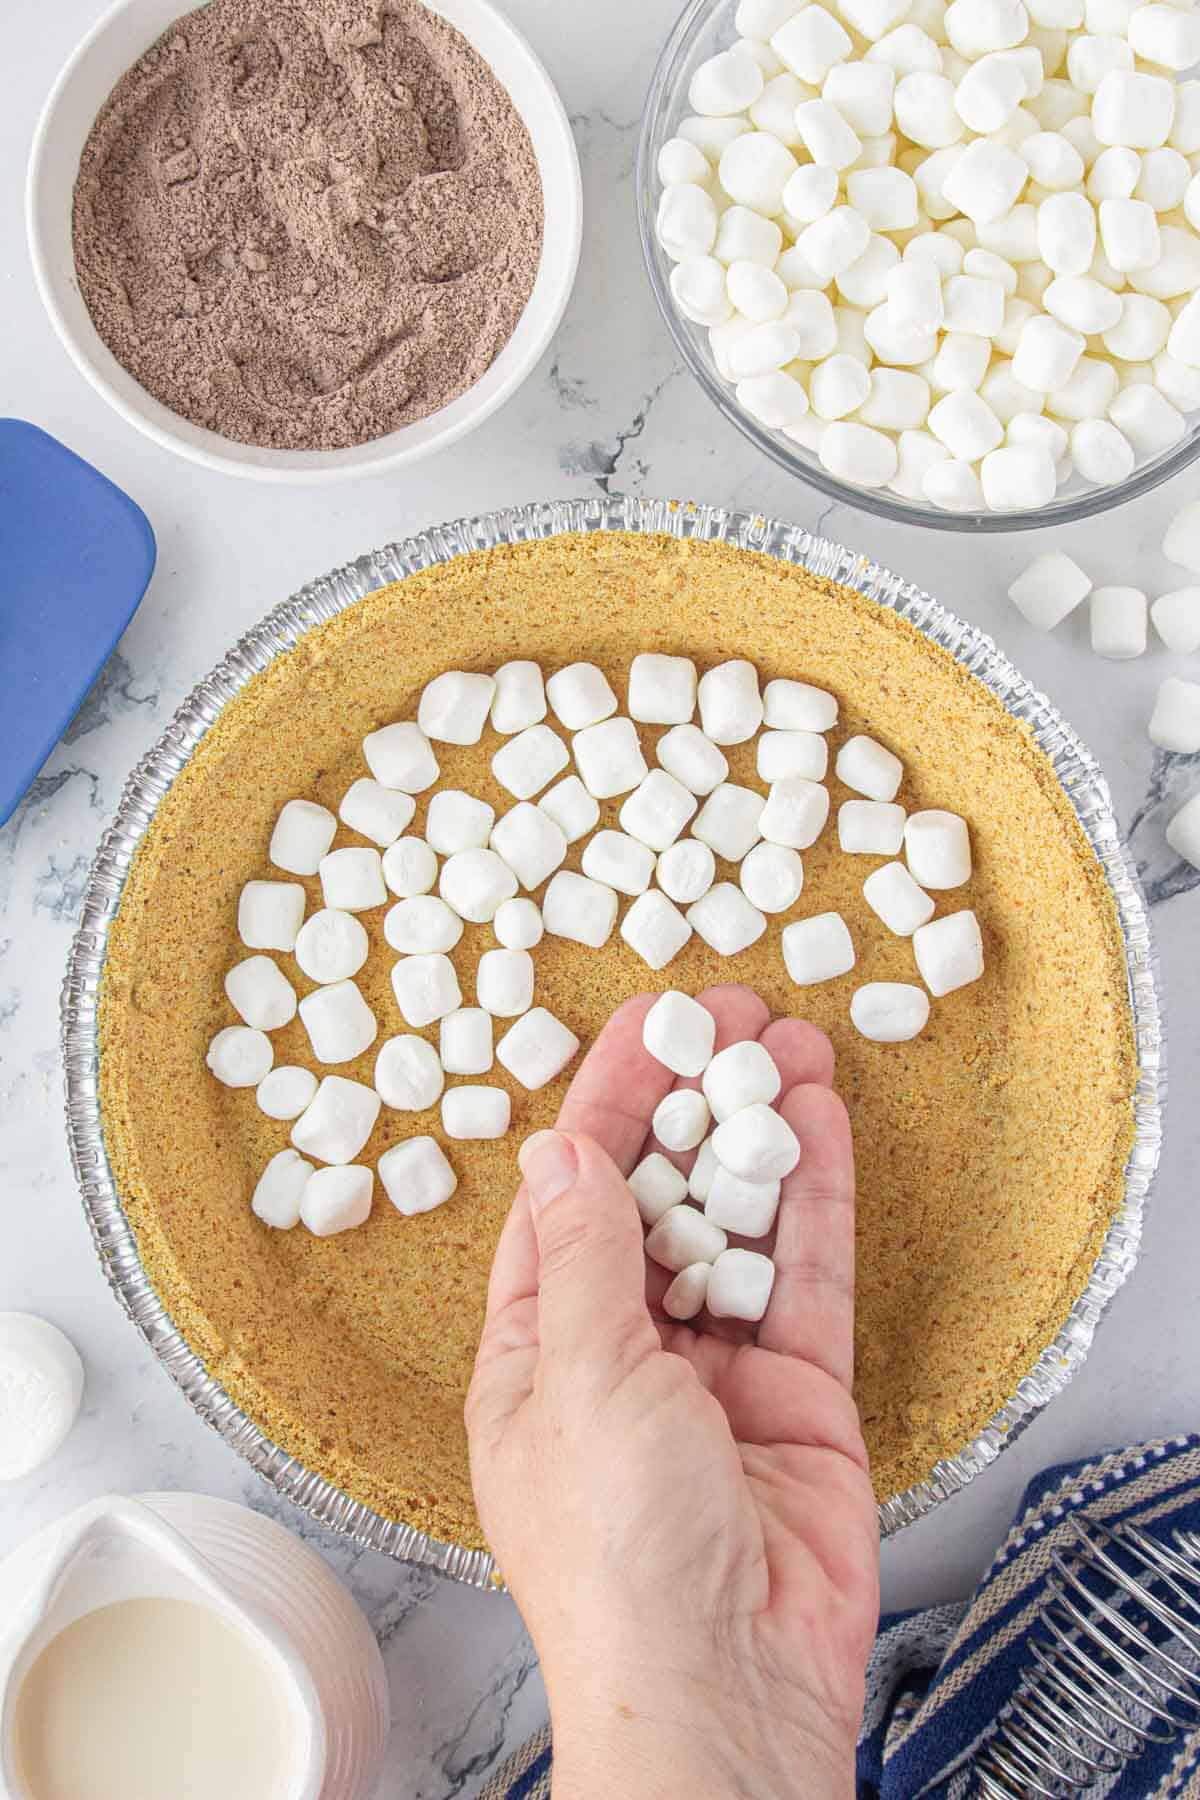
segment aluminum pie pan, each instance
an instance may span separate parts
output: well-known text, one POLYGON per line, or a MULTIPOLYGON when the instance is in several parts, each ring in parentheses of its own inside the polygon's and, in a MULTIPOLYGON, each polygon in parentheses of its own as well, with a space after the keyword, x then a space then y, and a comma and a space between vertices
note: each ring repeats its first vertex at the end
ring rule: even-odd
POLYGON ((134 855, 168 789, 231 698, 301 637, 374 591, 462 554, 576 533, 619 531, 718 542, 772 556, 852 589, 905 618, 983 682, 1047 755, 1110 885, 1120 919, 1136 1045, 1135 1130, 1122 1199, 1084 1289, 1062 1327, 1010 1398, 966 1447, 934 1465, 929 1477, 879 1504, 879 1521, 885 1537, 917 1519, 976 1478, 1067 1383, 1084 1360, 1104 1311, 1137 1262, 1146 1204, 1160 1155, 1165 1058, 1157 963, 1144 893, 1115 817, 1108 785, 1092 755, 1046 697, 1031 686, 988 636, 870 557, 766 516, 698 504, 617 496, 532 504, 451 522, 376 550, 307 584, 267 615, 187 697, 152 750, 135 766, 90 870, 63 990, 61 1032, 69 1148, 93 1239, 109 1284, 154 1353, 198 1413, 281 1494, 327 1528, 359 1544, 480 1588, 496 1584, 491 1554, 441 1541, 353 1500, 268 1438, 225 1392, 178 1332, 143 1269, 104 1146, 99 1095, 98 997, 108 935, 134 855))

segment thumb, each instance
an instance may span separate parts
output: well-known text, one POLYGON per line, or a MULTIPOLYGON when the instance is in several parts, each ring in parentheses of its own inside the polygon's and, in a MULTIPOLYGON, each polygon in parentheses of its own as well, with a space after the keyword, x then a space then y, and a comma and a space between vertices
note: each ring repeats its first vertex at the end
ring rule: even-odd
POLYGON ((538 1246, 539 1337, 542 1354, 562 1363, 573 1379, 589 1368, 606 1386, 659 1343, 645 1300, 645 1267, 641 1224, 632 1193, 617 1167, 594 1140, 582 1134, 544 1131, 529 1137, 519 1154, 538 1246))

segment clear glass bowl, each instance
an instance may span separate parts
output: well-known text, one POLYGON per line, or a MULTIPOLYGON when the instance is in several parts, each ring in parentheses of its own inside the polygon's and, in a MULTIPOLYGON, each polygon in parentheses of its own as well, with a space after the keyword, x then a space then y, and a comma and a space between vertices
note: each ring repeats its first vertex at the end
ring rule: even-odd
POLYGON ((1031 511, 954 513, 924 503, 906 500, 884 489, 865 489, 845 483, 828 474, 813 454, 755 421, 738 403, 733 389, 717 372, 704 328, 689 322, 677 308, 668 286, 672 263, 657 241, 654 218, 662 189, 657 172, 658 152, 690 110, 686 94, 695 68, 734 41, 736 0, 689 0, 664 44, 647 96, 637 154, 636 187, 640 237, 652 288, 669 331, 683 359, 713 403, 754 444, 773 461, 832 498, 893 521, 952 531, 1012 532, 1082 521, 1148 492, 1190 465, 1200 451, 1200 419, 1193 419, 1186 437, 1170 450, 1137 466, 1125 482, 1106 488, 1092 487, 1074 475, 1051 505, 1031 511))

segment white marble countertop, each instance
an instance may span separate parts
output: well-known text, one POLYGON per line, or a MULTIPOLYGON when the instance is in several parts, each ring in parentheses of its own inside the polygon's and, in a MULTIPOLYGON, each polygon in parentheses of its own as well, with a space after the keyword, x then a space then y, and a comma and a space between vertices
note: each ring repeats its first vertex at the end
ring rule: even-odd
MULTIPOLYGON (((94 1258, 69 1168, 62 1126, 56 1026, 59 985, 87 867, 131 765, 157 736, 181 698, 244 629, 305 580, 376 545, 440 520, 523 500, 621 490, 751 506, 810 525, 878 557, 987 629, 1061 708, 1103 763, 1147 878, 1162 961, 1174 1093, 1187 1097, 1199 1078, 1200 956, 1200 873, 1187 879, 1162 842, 1163 797, 1200 787, 1200 759, 1156 759, 1144 732, 1154 690, 1173 662, 1158 648, 1132 666, 1094 660, 1081 616, 1048 639, 1028 629, 1003 598, 1009 579, 1051 534, 978 539, 880 524, 849 506, 831 504, 767 464, 713 410, 675 359, 640 266, 630 185, 637 120, 657 46, 675 14, 675 0, 610 0, 594 8, 512 0, 506 6, 558 80, 584 156, 586 244, 575 297, 554 346, 518 396, 468 441, 401 475, 328 490, 275 490, 204 473, 159 451, 114 418, 68 362, 39 306, 26 260, 22 214, 23 171, 36 112, 61 62, 101 9, 100 0, 15 1, 0 65, 0 391, 5 411, 40 423, 122 485, 146 509, 159 538, 159 566, 139 613, 78 717, 0 839, 0 1308, 36 1310, 67 1328, 85 1357, 89 1380, 83 1420, 57 1460, 36 1478, 0 1490, 0 1555, 43 1522, 103 1491, 194 1487, 274 1513, 319 1546, 361 1599, 380 1634, 391 1675, 396 1724, 381 1800, 442 1800, 475 1792, 498 1757, 545 1716, 536 1663, 513 1605, 346 1548, 279 1501, 191 1412, 112 1300, 94 1258)), ((1195 1299, 1200 1110, 1180 1104, 1169 1110, 1166 1151, 1138 1272, 1116 1302, 1081 1375, 998 1463, 965 1492, 884 1548, 885 1602, 912 1605, 965 1593, 1000 1536, 1025 1479, 1042 1464, 1134 1438, 1188 1429, 1200 1416, 1200 1309, 1195 1299)), ((1158 551, 1164 522, 1197 483, 1190 477, 1065 536, 1064 543, 1094 574, 1163 590, 1169 572, 1158 551)))

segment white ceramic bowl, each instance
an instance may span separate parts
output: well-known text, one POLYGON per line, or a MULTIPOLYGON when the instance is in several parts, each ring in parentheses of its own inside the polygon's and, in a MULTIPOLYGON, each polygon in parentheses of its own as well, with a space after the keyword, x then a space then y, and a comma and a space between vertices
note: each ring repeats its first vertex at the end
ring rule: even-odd
POLYGON ((565 109, 543 65, 517 30, 486 0, 425 0, 431 9, 457 28, 493 69, 528 128, 541 175, 546 213, 542 254, 532 293, 511 339, 481 379, 456 400, 426 418, 362 445, 333 451, 287 451, 239 443, 183 419, 149 394, 112 354, 98 334, 79 291, 72 247, 72 197, 82 151, 99 110, 120 78, 174 21, 204 0, 118 0, 73 52, 47 99, 33 141, 27 184, 27 229, 34 270, 43 301, 62 342, 82 373, 126 421, 162 446, 208 468, 264 481, 291 483, 330 482, 389 471, 432 454, 463 437, 502 405, 527 377, 554 335, 573 287, 581 244, 582 192, 577 151, 565 109))

